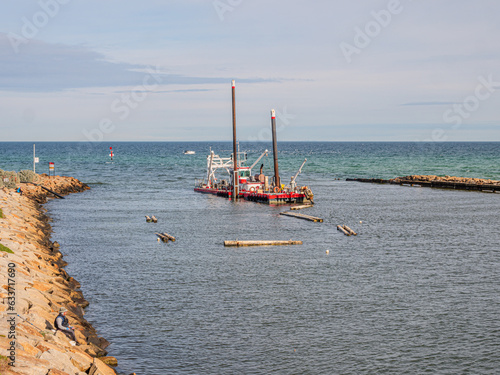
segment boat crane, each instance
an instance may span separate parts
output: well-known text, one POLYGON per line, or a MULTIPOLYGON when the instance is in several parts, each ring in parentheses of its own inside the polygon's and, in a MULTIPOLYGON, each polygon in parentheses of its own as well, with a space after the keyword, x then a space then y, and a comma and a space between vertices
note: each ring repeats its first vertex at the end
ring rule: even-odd
POLYGON ((294 177, 291 178, 291 185, 292 189, 294 189, 296 185, 296 179, 301 172, 301 171, 303 167, 307 161, 307 158, 305 158, 305 159, 297 172, 294 177))
POLYGON ((259 157, 250 167, 250 169, 251 171, 264 156, 267 156, 268 152, 267 148, 259 157))

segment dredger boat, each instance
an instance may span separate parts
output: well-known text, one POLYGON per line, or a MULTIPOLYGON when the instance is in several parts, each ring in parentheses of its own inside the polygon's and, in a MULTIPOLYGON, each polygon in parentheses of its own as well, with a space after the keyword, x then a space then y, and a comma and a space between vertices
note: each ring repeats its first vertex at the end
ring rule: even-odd
POLYGON ((235 81, 232 81, 233 113, 233 152, 230 157, 222 158, 211 150, 207 158, 207 170, 205 179, 196 181, 194 191, 201 193, 205 193, 233 199, 244 199, 257 202, 272 204, 288 204, 313 203, 313 192, 306 186, 297 186, 296 180, 307 160, 305 159, 296 174, 292 177, 289 186, 281 183, 278 166, 275 111, 271 109, 271 121, 273 141, 274 169, 274 176, 264 176, 261 165, 259 174, 252 174, 252 170, 268 152, 266 149, 250 167, 245 167, 246 154, 237 152, 236 131, 235 100, 235 81), (217 170, 224 170, 227 174, 225 179, 216 177, 217 170))

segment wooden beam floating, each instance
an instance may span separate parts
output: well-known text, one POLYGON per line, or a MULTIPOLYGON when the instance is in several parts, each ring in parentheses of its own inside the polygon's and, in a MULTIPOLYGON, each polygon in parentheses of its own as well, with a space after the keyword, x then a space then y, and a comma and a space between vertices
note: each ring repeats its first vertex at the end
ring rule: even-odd
POLYGON ((351 236, 352 235, 357 236, 357 233, 354 231, 349 227, 345 225, 337 225, 337 230, 341 231, 341 232, 347 236, 351 236))
POLYGON ((224 241, 224 246, 229 247, 238 247, 261 246, 269 246, 292 245, 301 245, 304 243, 301 241, 294 241, 290 240, 286 241, 279 241, 275 240, 271 241, 240 241, 236 240, 238 241, 224 241))
POLYGON ((166 237, 173 242, 177 241, 176 240, 176 238, 164 232, 164 233, 161 234, 166 237))
POLYGON ((311 216, 293 212, 287 211, 285 212, 281 212, 280 215, 291 216, 289 217, 294 217, 305 220, 316 222, 323 222, 323 219, 316 217, 311 216))
POLYGON ((155 233, 162 242, 167 242, 169 241, 168 237, 165 236, 161 233, 155 233))
POLYGON ((291 207, 291 210, 299 210, 312 207, 314 206, 311 204, 305 204, 307 205, 303 205, 295 206, 291 207))
POLYGON ((352 235, 357 236, 357 233, 354 231, 349 227, 345 225, 344 224, 343 228, 352 235))
POLYGON ((151 219, 153 223, 157 223, 158 219, 154 216, 152 216, 151 219))
POLYGON ((145 216, 146 220, 146 222, 152 222, 152 220, 149 216, 145 216))
POLYGON ((337 230, 342 232, 344 235, 348 236, 352 235, 341 225, 337 225, 337 230))
POLYGON ((176 240, 175 237, 172 236, 166 233, 155 233, 159 238, 160 239, 164 242, 168 242, 169 240, 173 242, 177 241, 176 240))

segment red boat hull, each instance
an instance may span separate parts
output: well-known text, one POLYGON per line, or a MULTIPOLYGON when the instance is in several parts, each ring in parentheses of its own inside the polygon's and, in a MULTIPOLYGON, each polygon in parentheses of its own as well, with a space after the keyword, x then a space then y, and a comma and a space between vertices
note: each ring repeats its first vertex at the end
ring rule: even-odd
MULTIPOLYGON (((285 204, 308 203, 311 201, 307 198, 305 194, 301 193, 267 193, 247 192, 243 191, 245 192, 240 192, 239 197, 249 201, 252 201, 270 204, 285 204)), ((232 198, 233 194, 232 190, 221 190, 210 188, 195 188, 194 191, 199 193, 210 194, 228 198, 232 198)))

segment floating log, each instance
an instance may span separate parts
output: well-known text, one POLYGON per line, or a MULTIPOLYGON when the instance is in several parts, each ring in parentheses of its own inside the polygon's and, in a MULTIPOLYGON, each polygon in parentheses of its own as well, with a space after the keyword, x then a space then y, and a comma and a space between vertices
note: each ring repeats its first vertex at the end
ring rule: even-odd
POLYGON ((160 241, 167 242, 169 241, 169 238, 162 233, 155 233, 159 238, 160 239, 162 240, 160 241))
POLYGON ((347 236, 348 236, 352 235, 345 229, 344 228, 343 226, 339 225, 337 225, 337 229, 342 232, 347 236))
POLYGON ((224 241, 224 246, 229 247, 237 247, 260 246, 269 246, 290 245, 301 245, 304 243, 301 241, 294 241, 290 240, 286 241, 265 241, 259 240, 261 241, 224 241))
POLYGON ((291 207, 291 210, 299 210, 312 207, 314 206, 312 204, 308 204, 306 205, 302 205, 291 207))
POLYGON ((161 234, 173 242, 177 241, 176 240, 176 238, 164 232, 162 233, 161 234))
POLYGON ((153 223, 157 223, 158 219, 154 216, 152 216, 151 219, 153 223))
POLYGON ((152 220, 149 216, 145 216, 146 220, 146 222, 152 222, 152 220))
POLYGON ((287 211, 285 212, 281 212, 280 215, 284 215, 306 220, 316 222, 323 222, 323 219, 316 217, 311 216, 293 212, 287 211))
POLYGON ((355 232, 349 227, 345 225, 343 225, 343 228, 352 235, 357 236, 357 233, 355 232))

